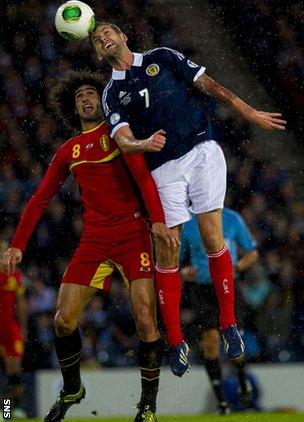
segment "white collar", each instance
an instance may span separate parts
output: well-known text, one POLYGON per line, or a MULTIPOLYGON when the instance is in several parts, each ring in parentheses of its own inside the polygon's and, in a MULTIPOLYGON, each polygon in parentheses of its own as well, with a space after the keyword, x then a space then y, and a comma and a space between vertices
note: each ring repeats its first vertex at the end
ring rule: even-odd
POLYGON ((143 54, 141 53, 133 53, 133 57, 134 57, 132 66, 140 67, 142 65, 143 59, 143 54))
MULTIPOLYGON (((133 62, 131 66, 141 67, 142 66, 143 58, 143 54, 141 53, 133 53, 133 62)), ((124 70, 122 71, 113 69, 112 72, 112 79, 117 80, 121 80, 125 79, 126 71, 124 70)))

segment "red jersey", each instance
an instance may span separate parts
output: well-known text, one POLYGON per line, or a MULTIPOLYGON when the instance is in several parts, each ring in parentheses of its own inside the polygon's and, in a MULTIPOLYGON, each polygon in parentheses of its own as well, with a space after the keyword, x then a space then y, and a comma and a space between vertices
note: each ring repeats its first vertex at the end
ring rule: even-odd
POLYGON ((126 168, 126 164, 140 189, 152 222, 165 222, 163 211, 154 181, 145 163, 144 157, 140 154, 130 155, 124 153, 124 159, 114 140, 109 137, 107 124, 103 121, 99 126, 72 138, 62 145, 55 155, 47 171, 38 188, 26 206, 10 246, 24 250, 28 240, 44 209, 71 171, 79 184, 81 198, 84 208, 84 231, 88 232, 103 227, 108 227, 115 223, 123 222, 124 218, 129 217, 140 210, 140 204, 132 185, 132 181, 126 168))
POLYGON ((7 275, 6 273, 0 271, 0 333, 2 329, 7 330, 10 325, 12 321, 15 321, 15 314, 16 296, 23 295, 24 293, 24 288, 21 279, 21 273, 17 271, 11 275, 7 275))

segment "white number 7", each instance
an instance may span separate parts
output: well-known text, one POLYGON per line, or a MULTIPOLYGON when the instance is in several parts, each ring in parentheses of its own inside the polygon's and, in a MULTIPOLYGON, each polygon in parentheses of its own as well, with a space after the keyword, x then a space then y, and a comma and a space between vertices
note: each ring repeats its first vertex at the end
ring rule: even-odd
POLYGON ((140 91, 139 92, 140 95, 145 98, 145 107, 148 108, 149 106, 149 92, 147 88, 146 88, 144 89, 143 89, 140 91))

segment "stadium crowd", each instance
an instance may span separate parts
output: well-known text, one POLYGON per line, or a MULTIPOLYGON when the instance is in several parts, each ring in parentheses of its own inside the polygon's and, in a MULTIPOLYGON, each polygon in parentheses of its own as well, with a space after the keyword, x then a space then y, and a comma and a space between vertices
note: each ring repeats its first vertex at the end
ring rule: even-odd
POLYGON ((303 86, 304 68, 303 32, 304 8, 303 2, 298 0, 237 0, 232 3, 228 0, 211 0, 210 3, 216 7, 226 25, 230 30, 236 41, 241 46, 241 51, 250 61, 250 67, 257 72, 260 78, 286 115, 289 121, 299 134, 304 130, 303 110, 304 102, 304 90, 303 86))
MULTIPOLYGON (((304 361, 304 290, 302 281, 304 274, 303 238, 304 234, 304 202, 297 197, 287 174, 257 153, 255 144, 251 142, 250 127, 235 116, 217 117, 219 113, 215 108, 214 125, 218 138, 225 150, 229 165, 227 206, 241 212, 257 241, 260 258, 259 263, 246 273, 238 275, 238 283, 244 299, 245 338, 249 361, 304 361)), ((0 35, 3 42, 0 47, 0 95, 5 99, 0 106, 0 238, 10 240, 25 203, 31 197, 55 151, 70 135, 56 120, 49 109, 47 95, 55 79, 71 68, 89 67, 95 70, 101 67, 92 57, 89 42, 69 43, 58 36, 53 27, 53 16, 60 2, 18 1, 3 1, 0 35)), ((78 193, 72 180, 68 180, 49 206, 32 238, 24 258, 23 266, 29 310, 28 338, 24 363, 26 370, 55 367, 56 363, 53 347, 53 316, 57 289, 71 253, 75 248, 82 229, 81 210, 78 193)), ((135 366, 134 354, 137 344, 135 327, 130 314, 127 292, 118 279, 114 279, 108 296, 97 295, 86 309, 81 324, 85 340, 83 362, 89 366, 135 366)), ((132 33, 139 36, 128 41, 135 51, 163 45, 179 49, 179 39, 173 19, 166 17, 165 7, 157 12, 148 0, 119 1, 111 0, 100 5, 98 1, 91 2, 97 14, 110 19, 119 15, 119 24, 128 33, 128 23, 132 22, 132 33), (143 12, 138 17, 136 3, 143 12)), ((258 57, 269 49, 272 55, 271 60, 264 60, 273 75, 278 67, 283 78, 275 81, 290 93, 290 108, 297 109, 303 102, 302 87, 293 73, 303 74, 303 50, 299 45, 301 40, 296 26, 287 30, 287 22, 277 33, 286 42, 280 43, 280 51, 274 49, 270 36, 256 45, 256 70, 260 70, 258 57)), ((241 3, 255 6, 260 15, 270 19, 272 6, 260 0, 241 3)), ((283 14, 270 24, 278 26, 289 18, 283 14)), ((300 2, 288 11, 300 23, 297 13, 300 2)), ((264 38, 257 30, 247 32, 248 37, 264 38)), ((246 15, 250 21, 255 16, 253 12, 246 15)), ((108 73, 108 69, 102 65, 102 71, 108 73)))

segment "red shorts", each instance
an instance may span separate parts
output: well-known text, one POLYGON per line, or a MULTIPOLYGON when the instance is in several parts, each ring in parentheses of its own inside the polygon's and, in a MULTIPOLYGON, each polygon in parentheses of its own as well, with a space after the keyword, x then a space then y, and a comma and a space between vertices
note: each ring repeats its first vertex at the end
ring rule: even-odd
POLYGON ((127 286, 132 280, 144 278, 153 278, 154 268, 152 253, 152 246, 150 233, 147 224, 141 216, 137 215, 126 219, 123 224, 119 223, 110 227, 86 231, 81 238, 80 243, 63 277, 62 283, 72 283, 91 286, 101 289, 105 287, 115 269, 118 270, 127 286))
POLYGON ((16 357, 23 358, 24 348, 23 340, 20 325, 15 321, 11 321, 10 325, 5 324, 5 331, 0 330, 0 350, 1 348, 0 354, 6 357, 16 357))

